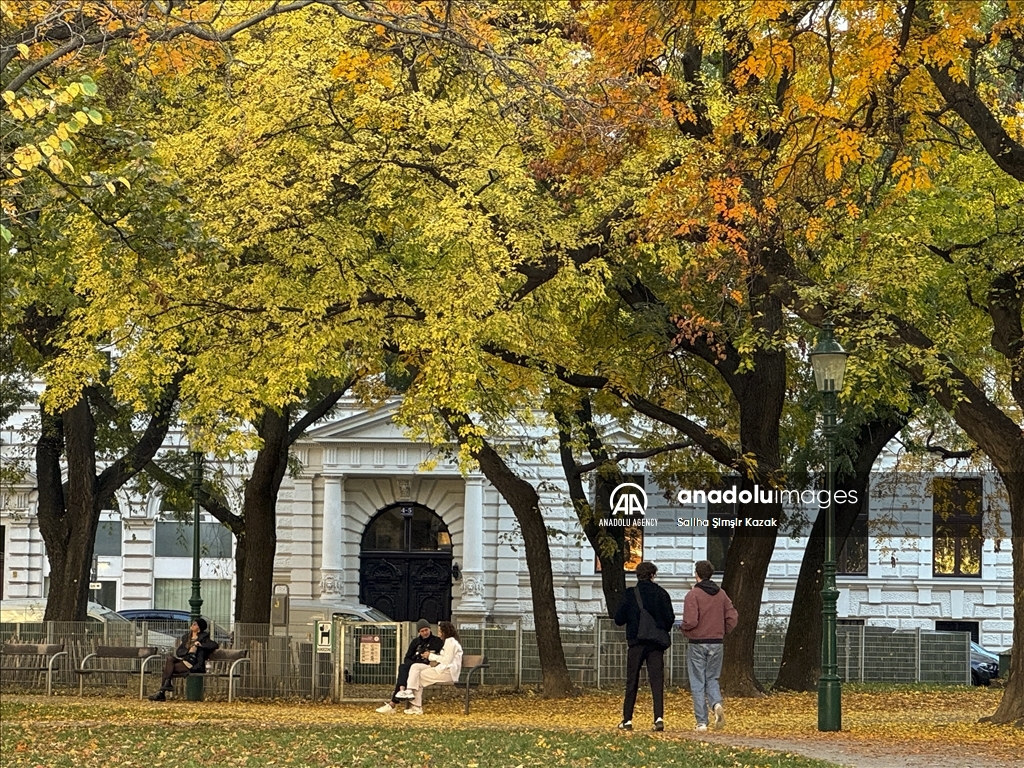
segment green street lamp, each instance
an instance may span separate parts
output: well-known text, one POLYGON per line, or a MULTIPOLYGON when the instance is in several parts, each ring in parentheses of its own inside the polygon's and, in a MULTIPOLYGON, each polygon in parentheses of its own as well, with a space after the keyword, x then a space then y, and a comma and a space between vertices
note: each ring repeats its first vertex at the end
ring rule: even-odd
POLYGON ((817 388, 824 395, 823 430, 826 441, 826 469, 829 500, 826 516, 825 539, 825 559, 823 571, 822 604, 822 643, 821 672, 818 684, 818 731, 840 731, 842 719, 841 700, 841 682, 838 675, 836 630, 838 590, 836 585, 835 511, 834 502, 834 445, 836 430, 836 398, 842 388, 848 354, 834 338, 832 322, 827 321, 822 324, 822 331, 817 344, 809 353, 817 388))
MULTIPOLYGON (((200 493, 203 477, 203 453, 198 451, 192 451, 193 476, 192 481, 193 515, 193 568, 191 584, 192 588, 189 603, 191 610, 191 623, 201 617, 201 609, 203 602, 201 594, 200 561, 200 493)), ((189 675, 186 679, 186 700, 191 701, 203 701, 204 679, 199 675, 189 675)))

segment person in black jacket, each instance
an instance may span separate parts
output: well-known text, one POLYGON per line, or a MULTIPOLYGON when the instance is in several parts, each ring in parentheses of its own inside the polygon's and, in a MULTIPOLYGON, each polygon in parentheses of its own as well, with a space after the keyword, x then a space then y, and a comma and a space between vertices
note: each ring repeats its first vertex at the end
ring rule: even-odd
POLYGON ((403 661, 400 667, 394 691, 391 700, 376 709, 377 713, 386 714, 393 713, 399 702, 398 693, 405 690, 410 670, 413 664, 430 664, 426 654, 433 653, 440 653, 443 646, 443 640, 439 637, 432 634, 430 623, 425 619, 420 619, 417 623, 417 635, 411 642, 403 661))
POLYGON ((172 679, 177 676, 186 676, 191 672, 205 672, 205 663, 210 654, 220 646, 211 639, 206 620, 201 617, 194 620, 189 631, 183 635, 174 654, 166 657, 163 672, 163 681, 160 689, 148 698, 153 701, 165 701, 167 692, 172 691, 172 679))
POLYGON ((653 582, 658 569, 652 562, 640 562, 636 569, 637 586, 626 590, 614 618, 617 625, 626 625, 627 657, 626 686, 622 720, 617 728, 624 730, 632 730, 632 717, 638 690, 641 666, 646 664, 652 693, 654 712, 654 731, 664 731, 664 662, 663 655, 666 648, 652 642, 637 640, 638 628, 640 621, 640 606, 636 596, 639 592, 644 608, 652 617, 656 625, 667 632, 671 632, 675 619, 670 596, 662 587, 653 582))

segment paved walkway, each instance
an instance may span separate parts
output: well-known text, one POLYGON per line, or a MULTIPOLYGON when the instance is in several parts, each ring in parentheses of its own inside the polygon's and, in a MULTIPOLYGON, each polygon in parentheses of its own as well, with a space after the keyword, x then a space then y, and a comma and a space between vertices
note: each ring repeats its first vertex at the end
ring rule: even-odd
POLYGON ((888 744, 883 738, 878 744, 838 738, 828 740, 772 739, 763 739, 730 735, 725 733, 702 736, 693 735, 695 739, 743 747, 768 749, 826 761, 850 768, 1007 768, 1007 762, 998 758, 976 755, 967 755, 960 753, 925 751, 911 753, 904 751, 908 745, 897 742, 888 744))

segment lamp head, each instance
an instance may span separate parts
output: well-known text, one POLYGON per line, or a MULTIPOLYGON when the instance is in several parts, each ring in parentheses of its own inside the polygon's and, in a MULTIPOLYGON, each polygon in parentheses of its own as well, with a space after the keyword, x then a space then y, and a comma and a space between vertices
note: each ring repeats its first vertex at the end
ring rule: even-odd
POLYGON ((825 321, 822 325, 821 333, 817 343, 809 354, 817 388, 822 393, 837 393, 842 390, 847 359, 849 355, 839 343, 833 338, 833 324, 829 321, 825 321))

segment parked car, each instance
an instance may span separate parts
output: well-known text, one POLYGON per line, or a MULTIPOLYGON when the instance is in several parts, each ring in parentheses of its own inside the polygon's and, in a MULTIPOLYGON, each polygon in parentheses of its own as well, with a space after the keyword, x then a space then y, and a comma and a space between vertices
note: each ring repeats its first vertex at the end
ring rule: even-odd
POLYGON ((971 641, 971 652, 970 659, 972 683, 976 686, 988 686, 991 680, 999 676, 999 656, 985 649, 977 643, 971 641))
POLYGON ((391 618, 378 609, 358 603, 333 602, 316 599, 292 598, 289 602, 289 625, 311 625, 315 622, 328 620, 337 617, 347 621, 364 622, 392 622, 391 618))
MULTIPOLYGON (((138 625, 143 622, 147 623, 149 629, 177 637, 181 636, 190 629, 192 619, 190 611, 167 609, 125 609, 118 612, 123 618, 134 622, 138 625)), ((211 635, 215 642, 222 645, 231 642, 232 636, 224 627, 211 621, 211 635)))
MULTIPOLYGON (((103 625, 100 632, 91 629, 90 634, 103 634, 106 642, 113 645, 131 644, 141 639, 129 620, 107 607, 95 602, 89 602, 87 606, 87 623, 103 625)), ((42 623, 46 607, 46 598, 15 598, 3 600, 0 604, 0 623, 23 623, 27 624, 42 623)), ((173 648, 177 643, 177 638, 169 634, 157 630, 149 632, 146 638, 146 644, 163 649, 173 648)))

